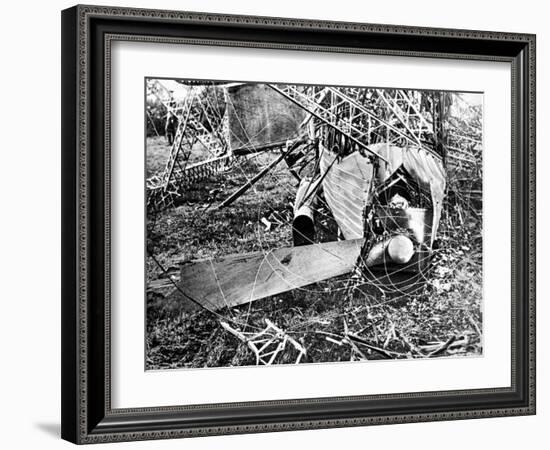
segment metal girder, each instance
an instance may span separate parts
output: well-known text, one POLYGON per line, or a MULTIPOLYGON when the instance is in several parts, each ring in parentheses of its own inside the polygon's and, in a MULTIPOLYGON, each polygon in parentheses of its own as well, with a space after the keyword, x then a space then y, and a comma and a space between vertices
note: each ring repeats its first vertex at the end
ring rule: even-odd
POLYGON ((218 157, 230 149, 226 138, 227 134, 227 122, 226 117, 212 116, 213 109, 203 102, 200 96, 204 86, 191 86, 185 99, 178 104, 162 100, 159 95, 160 91, 167 94, 168 90, 156 79, 151 91, 166 108, 168 115, 174 115, 178 120, 178 124, 174 139, 165 168, 161 176, 148 180, 147 185, 151 193, 155 193, 152 198, 162 198, 160 206, 161 208, 173 203, 173 199, 178 196, 179 186, 186 176, 186 168, 190 153, 196 143, 200 142, 212 157, 218 157), (160 195, 161 190, 164 195, 160 195), (168 203, 165 198, 169 198, 168 203))
POLYGON ((272 84, 267 84, 273 89, 291 101, 304 109, 319 120, 343 134, 370 154, 385 161, 386 159, 371 151, 366 143, 366 130, 363 128, 359 128, 351 121, 347 120, 336 113, 336 108, 350 103, 341 99, 339 103, 334 104, 334 101, 329 108, 324 106, 322 101, 320 102, 315 99, 320 98, 325 98, 326 94, 318 89, 334 92, 331 88, 324 87, 320 88, 312 86, 299 86, 303 89, 301 91, 297 85, 286 85, 279 87, 272 84))
POLYGON ((369 147, 373 135, 377 135, 386 142, 393 143, 399 140, 403 140, 413 145, 425 148, 425 141, 430 140, 434 135, 433 125, 430 121, 430 112, 423 110, 422 105, 424 93, 399 89, 376 89, 349 87, 334 87, 291 85, 279 85, 269 84, 269 86, 294 103, 306 110, 312 116, 343 134, 371 154, 369 147))

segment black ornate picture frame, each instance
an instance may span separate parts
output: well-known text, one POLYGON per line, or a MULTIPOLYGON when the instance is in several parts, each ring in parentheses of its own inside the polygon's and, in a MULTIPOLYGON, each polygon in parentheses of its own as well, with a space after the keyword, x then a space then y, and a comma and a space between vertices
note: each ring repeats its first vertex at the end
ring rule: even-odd
POLYGON ((443 29, 244 16, 90 6, 76 6, 62 12, 62 438, 79 444, 90 443, 353 426, 535 414, 535 36, 529 34, 443 29), (511 387, 502 388, 268 401, 205 405, 116 409, 111 408, 110 300, 110 182, 110 78, 111 44, 115 41, 136 41, 175 44, 179 43, 295 50, 510 62, 512 69, 512 174, 512 298, 511 387))

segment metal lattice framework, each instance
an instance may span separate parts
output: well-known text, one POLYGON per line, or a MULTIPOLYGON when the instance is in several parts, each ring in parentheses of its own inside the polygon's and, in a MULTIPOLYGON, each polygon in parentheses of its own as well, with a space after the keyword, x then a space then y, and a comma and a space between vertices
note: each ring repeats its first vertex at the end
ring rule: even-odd
POLYGON ((441 94, 428 91, 416 91, 400 89, 370 89, 350 87, 335 87, 292 85, 271 85, 272 88, 294 103, 303 108, 320 122, 347 137, 355 144, 355 148, 367 153, 373 153, 367 148, 370 144, 381 142, 392 144, 404 143, 410 145, 419 146, 432 151, 435 143, 438 139, 440 115, 437 103, 443 101, 441 94))
POLYGON ((180 102, 161 100, 158 91, 167 91, 162 84, 155 80, 152 87, 152 91, 167 109, 167 115, 172 115, 177 118, 177 127, 167 162, 162 175, 152 177, 147 180, 147 209, 159 210, 174 205, 177 198, 181 196, 186 186, 225 169, 231 161, 230 148, 228 142, 228 120, 226 114, 222 115, 210 102, 208 95, 203 95, 206 86, 191 86, 184 100, 180 102), (190 165, 189 158, 194 146, 200 143, 210 158, 205 161, 190 165))
MULTIPOLYGON (((347 152, 358 151, 384 161, 384 157, 371 151, 368 146, 381 142, 395 145, 420 147, 445 158, 450 135, 452 143, 453 124, 446 119, 448 96, 442 92, 395 89, 268 84, 271 88, 309 113, 304 125, 313 119, 319 129, 345 136, 352 145, 347 152)), ((232 160, 229 138, 228 115, 211 106, 211 97, 204 94, 209 85, 188 84, 188 94, 179 104, 161 100, 168 112, 176 117, 178 124, 168 160, 161 176, 156 176, 147 180, 147 204, 149 209, 160 209, 172 206, 190 184, 226 169, 232 160), (206 161, 194 164, 188 164, 192 148, 198 144, 202 145, 209 157, 206 161)), ((150 89, 160 98, 160 93, 166 94, 167 89, 156 79, 150 89)))

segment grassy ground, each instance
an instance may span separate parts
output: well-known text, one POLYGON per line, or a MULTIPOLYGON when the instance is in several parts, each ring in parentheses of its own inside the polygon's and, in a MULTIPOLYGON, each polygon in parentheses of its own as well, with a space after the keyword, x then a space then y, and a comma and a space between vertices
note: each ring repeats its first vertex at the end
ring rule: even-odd
MULTIPOLYGON (((166 139, 164 136, 147 137, 147 161, 146 168, 147 178, 148 178, 154 175, 162 175, 166 162, 168 158, 170 149, 166 139)), ((190 154, 188 162, 191 164, 212 157, 212 155, 208 155, 199 144, 197 145, 193 152, 190 154)))
MULTIPOLYGON (((441 222, 439 247, 435 254, 429 277, 411 293, 382 291, 374 282, 365 282, 346 276, 260 300, 222 313, 231 327, 247 333, 266 328, 265 318, 269 319, 308 351, 302 362, 346 361, 364 359, 432 357, 436 356, 479 355, 481 351, 481 225, 475 214, 457 210, 456 204, 449 201, 441 222)), ((276 156, 270 152, 241 162, 232 169, 189 188, 182 205, 148 218, 148 247, 164 270, 150 256, 147 261, 147 278, 149 283, 178 273, 178 265, 186 260, 246 252, 292 245, 290 222, 296 182, 282 164, 230 207, 219 210, 210 206, 234 191, 276 156), (273 226, 267 230, 261 218, 267 218, 273 226)), ((206 311, 197 311, 167 282, 165 288, 147 291, 147 369, 255 365, 255 357, 247 345, 222 327, 219 318, 206 311)), ((162 138, 148 138, 148 175, 162 171, 169 151, 162 138)), ((335 240, 337 227, 326 208, 320 216, 320 230, 317 237, 320 241, 335 240)), ((277 357, 275 363, 294 363, 299 352, 288 344, 277 357)), ((208 158, 197 147, 191 157, 195 159, 208 158)))

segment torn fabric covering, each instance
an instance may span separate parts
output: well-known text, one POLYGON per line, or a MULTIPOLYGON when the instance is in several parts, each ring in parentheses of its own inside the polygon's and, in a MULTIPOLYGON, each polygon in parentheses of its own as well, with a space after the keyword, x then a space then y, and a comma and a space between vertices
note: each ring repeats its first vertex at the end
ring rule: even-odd
MULTIPOLYGON (((324 150, 321 163, 321 172, 329 171, 323 182, 326 199, 346 239, 352 239, 362 237, 362 229, 358 222, 362 220, 362 212, 368 200, 367 196, 373 173, 373 167, 368 157, 362 156, 359 152, 355 152, 333 163, 337 155, 324 150), (345 180, 341 173, 346 173, 345 180)), ((431 245, 435 239, 441 215, 446 184, 445 173, 441 159, 431 152, 419 147, 400 147, 384 143, 380 143, 369 146, 370 150, 386 159, 387 163, 380 159, 376 176, 377 183, 382 183, 388 179, 401 167, 412 177, 423 191, 430 194, 433 208, 433 217, 431 239, 431 245)))
POLYGON ((368 199, 368 193, 373 171, 373 167, 368 158, 362 156, 359 152, 355 152, 339 160, 336 154, 323 148, 320 164, 324 196, 345 239, 358 239, 363 237, 364 233, 363 215, 368 199))
POLYGON ((380 160, 379 165, 379 170, 377 176, 379 182, 383 182, 390 177, 402 166, 416 182, 422 190, 430 193, 433 209, 433 217, 431 241, 432 245, 435 239, 441 215, 446 184, 446 177, 441 158, 431 152, 420 147, 399 147, 384 143, 368 146, 372 151, 386 159, 388 163, 380 160))

